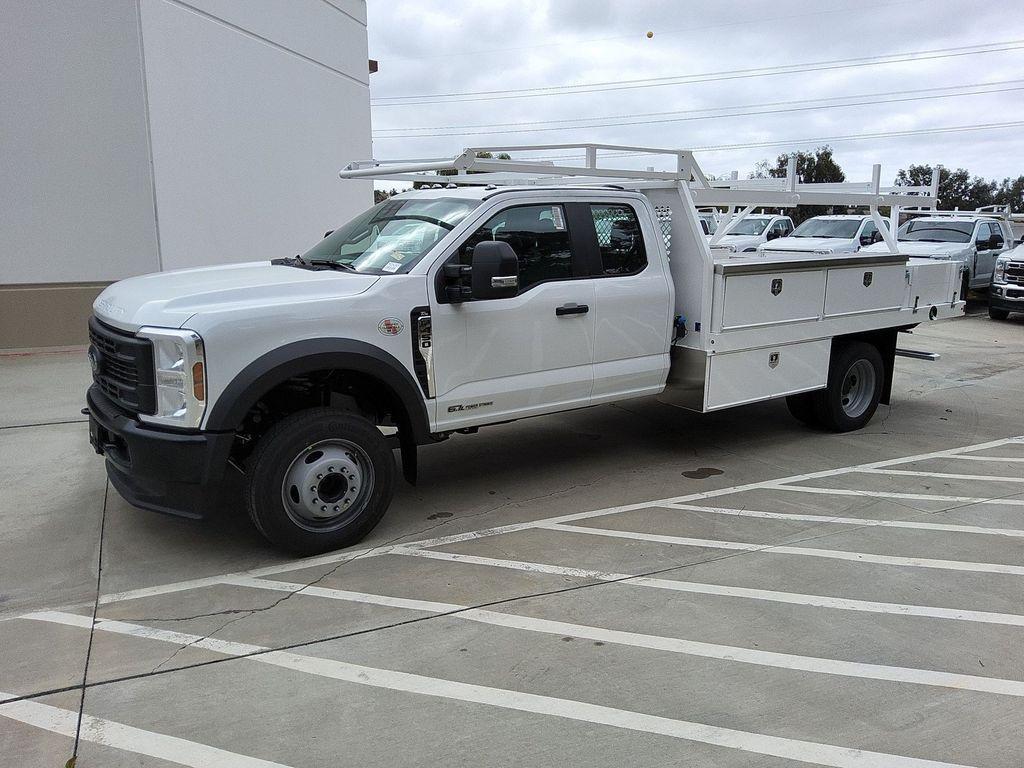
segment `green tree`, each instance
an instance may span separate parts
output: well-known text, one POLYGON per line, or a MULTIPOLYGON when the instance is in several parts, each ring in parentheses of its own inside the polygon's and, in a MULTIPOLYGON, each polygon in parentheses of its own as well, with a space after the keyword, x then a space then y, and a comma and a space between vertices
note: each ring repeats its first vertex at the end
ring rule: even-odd
MULTIPOLYGON (((751 178, 783 178, 787 177, 789 158, 796 157, 796 172, 797 180, 802 183, 835 183, 845 181, 846 176, 839 164, 835 161, 831 147, 826 145, 816 148, 813 152, 801 151, 778 155, 773 165, 766 159, 757 164, 751 178)), ((831 212, 831 208, 823 206, 800 206, 790 212, 791 218, 798 224, 811 217, 831 212)))
POLYGON ((1009 205, 1013 213, 1019 213, 1024 212, 1024 174, 1014 179, 1005 177, 995 190, 993 197, 993 203, 1001 205, 1009 205))
MULTIPOLYGON (((995 197, 997 190, 996 181, 987 181, 979 176, 972 176, 967 169, 959 168, 954 171, 940 166, 939 187, 939 208, 947 210, 971 210, 996 203, 995 197)), ((927 186, 931 184, 933 168, 928 165, 912 165, 905 169, 900 169, 895 182, 897 186, 927 186)))

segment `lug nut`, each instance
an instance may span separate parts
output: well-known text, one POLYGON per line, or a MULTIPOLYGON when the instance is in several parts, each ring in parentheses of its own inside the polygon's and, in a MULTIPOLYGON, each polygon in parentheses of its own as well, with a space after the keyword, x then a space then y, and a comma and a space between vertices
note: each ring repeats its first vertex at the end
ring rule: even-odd
POLYGON ((331 465, 328 469, 328 470, 330 473, 334 473, 335 471, 334 467, 332 466, 331 465))
POLYGON ((333 509, 333 511, 337 512, 340 511, 338 506, 334 506, 333 509))
POLYGON ((327 507, 325 506, 321 506, 321 510, 326 512, 327 511, 327 507))
POLYGON ((322 474, 318 474, 317 477, 318 480, 323 479, 324 475, 322 474))

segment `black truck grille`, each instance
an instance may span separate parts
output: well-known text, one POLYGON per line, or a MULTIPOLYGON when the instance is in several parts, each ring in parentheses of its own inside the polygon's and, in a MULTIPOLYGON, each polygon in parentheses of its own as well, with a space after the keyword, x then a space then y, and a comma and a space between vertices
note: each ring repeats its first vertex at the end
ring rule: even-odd
POLYGON ((1024 262, 1019 262, 1011 261, 1006 265, 1005 276, 1006 282, 1024 285, 1024 262))
POLYGON ((132 413, 154 413, 156 409, 152 343, 112 328, 91 317, 89 321, 89 332, 90 342, 89 355, 94 381, 105 394, 123 409, 132 413))

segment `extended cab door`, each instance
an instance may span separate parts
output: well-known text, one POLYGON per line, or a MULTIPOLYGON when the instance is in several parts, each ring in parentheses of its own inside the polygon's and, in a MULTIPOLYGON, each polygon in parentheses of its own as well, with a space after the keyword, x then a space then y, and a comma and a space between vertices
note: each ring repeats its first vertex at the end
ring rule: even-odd
POLYGON ((511 298, 450 302, 445 298, 439 277, 431 296, 433 360, 437 431, 487 423, 589 405, 593 383, 595 284, 581 248, 578 203, 509 203, 469 236, 446 261, 470 265, 474 246, 487 239, 509 242, 519 258, 519 292, 511 298))
POLYGON ((661 392, 664 387, 669 366, 673 304, 672 288, 666 266, 655 239, 661 234, 649 231, 646 236, 641 221, 650 221, 650 217, 630 203, 586 203, 585 208, 592 226, 587 232, 589 239, 583 243, 590 255, 595 282, 597 316, 594 364, 593 403, 661 392))

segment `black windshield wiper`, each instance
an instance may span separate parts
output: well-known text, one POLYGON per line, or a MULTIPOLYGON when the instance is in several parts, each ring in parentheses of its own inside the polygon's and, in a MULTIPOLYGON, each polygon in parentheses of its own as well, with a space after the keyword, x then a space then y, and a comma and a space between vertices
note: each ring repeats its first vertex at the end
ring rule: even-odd
POLYGON ((311 259, 309 260, 304 260, 304 263, 314 266, 320 266, 355 273, 359 272, 351 265, 327 259, 311 259))

